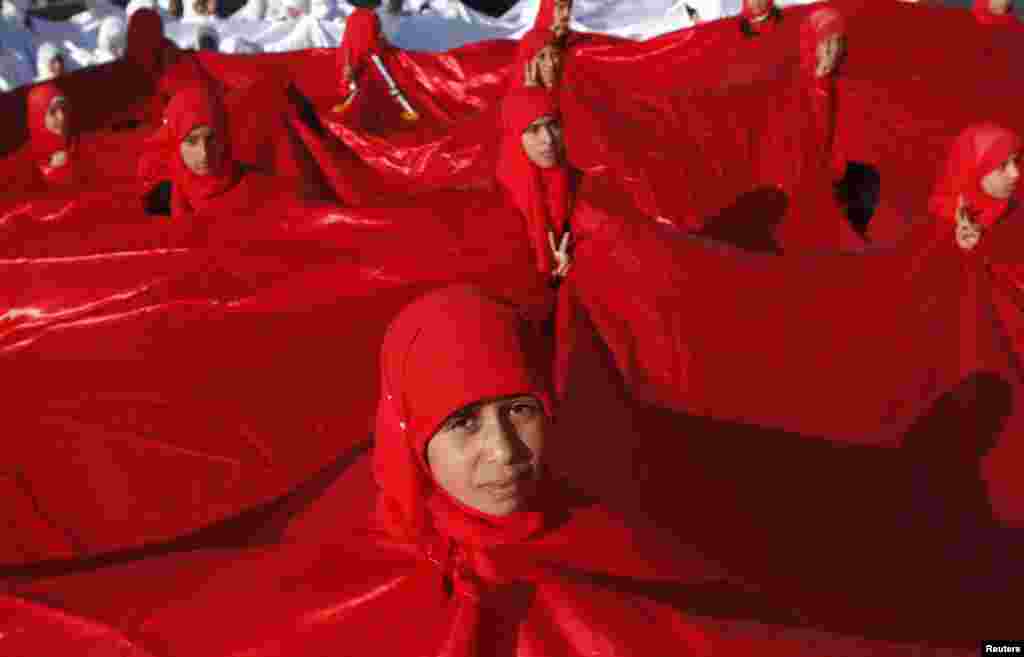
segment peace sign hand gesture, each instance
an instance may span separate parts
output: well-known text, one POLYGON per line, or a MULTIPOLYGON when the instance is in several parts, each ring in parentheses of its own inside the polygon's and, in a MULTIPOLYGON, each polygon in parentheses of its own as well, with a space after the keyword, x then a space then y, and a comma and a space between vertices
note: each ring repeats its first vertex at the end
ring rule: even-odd
POLYGON ((554 233, 549 230, 548 235, 549 244, 555 261, 555 268, 551 274, 556 278, 563 278, 567 276, 571 267, 572 262, 568 250, 570 239, 570 233, 567 231, 564 233, 558 246, 556 248, 554 233))
POLYGON ((970 211, 966 204, 963 196, 961 195, 958 200, 958 206, 956 212, 956 224, 955 235, 957 243, 963 250, 969 251, 976 247, 981 238, 981 227, 973 221, 970 211))

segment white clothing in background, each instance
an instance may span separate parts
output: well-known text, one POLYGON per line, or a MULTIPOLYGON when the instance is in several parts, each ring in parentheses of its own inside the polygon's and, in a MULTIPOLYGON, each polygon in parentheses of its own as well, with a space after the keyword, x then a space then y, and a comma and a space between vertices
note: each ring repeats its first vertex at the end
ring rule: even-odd
POLYGON ((263 52, 262 48, 257 44, 241 37, 232 36, 225 39, 221 42, 221 52, 229 54, 257 54, 263 52))

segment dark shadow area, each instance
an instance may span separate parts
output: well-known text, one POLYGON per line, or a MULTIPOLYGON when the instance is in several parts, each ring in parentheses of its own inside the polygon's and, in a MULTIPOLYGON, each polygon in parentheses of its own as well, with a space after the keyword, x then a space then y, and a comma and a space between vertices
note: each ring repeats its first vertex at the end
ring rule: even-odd
MULTIPOLYGON (((681 546, 693 545, 763 594, 762 601, 828 630, 876 639, 974 644, 978 635, 1012 634, 1017 622, 1008 595, 1022 583, 1017 534, 994 527, 978 477, 977 459, 992 441, 1008 411, 1008 387, 1002 382, 983 375, 957 389, 957 396, 942 399, 909 431, 906 448, 871 447, 676 413, 631 400, 606 348, 597 338, 575 353, 570 388, 583 398, 569 403, 559 419, 571 428, 573 441, 554 448, 573 480, 617 511, 635 516, 638 509, 681 546), (950 431, 954 426, 973 427, 971 441, 958 441, 950 431), (956 523, 922 522, 929 515, 937 519, 960 518, 956 523), (997 566, 976 567, 1001 555, 997 566)), ((732 601, 724 590, 716 603, 716 613, 749 612, 750 595, 739 595, 732 601)))
POLYGON ((849 162, 843 179, 837 183, 835 192, 837 199, 841 205, 845 206, 848 219, 856 231, 862 235, 867 235, 868 225, 880 202, 881 178, 879 171, 875 166, 859 162, 849 162))
POLYGON ((732 204, 707 221, 699 235, 718 241, 727 243, 750 251, 776 253, 778 249, 774 235, 775 229, 785 215, 789 203, 787 195, 782 191, 774 187, 763 187, 742 195, 732 204))

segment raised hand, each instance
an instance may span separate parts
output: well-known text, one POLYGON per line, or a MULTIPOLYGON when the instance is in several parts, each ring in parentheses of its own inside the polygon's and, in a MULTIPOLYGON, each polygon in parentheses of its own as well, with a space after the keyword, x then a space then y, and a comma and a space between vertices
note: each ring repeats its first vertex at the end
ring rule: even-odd
POLYGON ((972 218, 970 210, 967 206, 964 197, 961 195, 958 200, 958 206, 956 212, 956 220, 955 237, 958 245, 966 251, 971 250, 976 247, 981 237, 981 228, 972 218))
POLYGON ((548 231, 548 237, 549 243, 555 262, 555 267, 552 274, 555 278, 563 278, 568 275, 572 262, 568 251, 570 239, 570 234, 568 231, 564 233, 558 246, 556 245, 553 231, 548 231))

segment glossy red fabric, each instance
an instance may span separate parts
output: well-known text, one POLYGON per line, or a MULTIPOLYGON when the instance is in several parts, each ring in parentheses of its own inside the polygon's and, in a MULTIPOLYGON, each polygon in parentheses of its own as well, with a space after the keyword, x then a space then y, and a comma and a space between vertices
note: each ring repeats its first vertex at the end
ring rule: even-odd
POLYGON ((548 90, 537 88, 523 88, 509 93, 502 104, 502 121, 503 125, 501 154, 496 173, 498 181, 524 217, 534 252, 538 272, 547 273, 552 272, 553 261, 548 240, 548 232, 554 233, 557 241, 565 230, 572 203, 572 175, 566 163, 543 170, 531 162, 523 149, 522 135, 533 122, 544 116, 560 117, 556 99, 548 90))
POLYGON ((150 653, 109 628, 97 623, 7 595, 0 595, 0 628, 4 629, 0 642, 6 654, 15 655, 30 654, 43 652, 54 655, 104 657, 151 657, 150 653))
POLYGON ((962 201, 970 213, 981 226, 988 228, 1007 213, 1010 201, 994 199, 982 190, 981 183, 983 178, 997 168, 1002 166, 1013 154, 1020 152, 1022 145, 1020 137, 1012 131, 989 122, 973 125, 965 129, 953 143, 946 161, 945 168, 937 182, 929 202, 929 210, 936 217, 945 218, 954 224, 957 209, 962 201))

